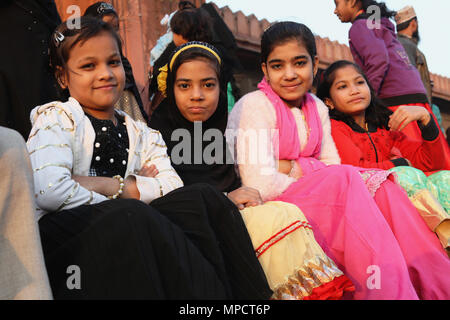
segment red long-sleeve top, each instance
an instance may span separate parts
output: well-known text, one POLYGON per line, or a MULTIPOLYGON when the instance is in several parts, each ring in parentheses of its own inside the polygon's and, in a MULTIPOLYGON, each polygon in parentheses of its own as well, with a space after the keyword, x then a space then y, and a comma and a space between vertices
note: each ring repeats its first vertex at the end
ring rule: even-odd
POLYGON ((442 169, 445 165, 442 147, 439 140, 439 130, 432 118, 427 126, 418 126, 421 128, 423 141, 413 140, 401 132, 377 128, 370 126, 368 131, 364 130, 357 125, 351 127, 342 121, 331 120, 332 135, 341 158, 341 163, 367 168, 389 169, 398 166, 408 165, 405 159, 407 159, 411 162, 412 166, 426 172, 442 169))

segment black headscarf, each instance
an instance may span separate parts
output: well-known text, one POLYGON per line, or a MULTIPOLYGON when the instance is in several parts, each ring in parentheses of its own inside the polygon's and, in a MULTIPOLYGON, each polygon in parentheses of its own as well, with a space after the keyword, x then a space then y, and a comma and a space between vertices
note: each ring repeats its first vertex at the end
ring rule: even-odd
POLYGON ((236 173, 233 164, 227 164, 227 155, 229 152, 224 135, 227 124, 227 97, 224 90, 226 89, 223 77, 219 77, 220 85, 220 94, 218 106, 216 110, 210 118, 202 123, 202 134, 195 136, 194 131, 194 123, 186 119, 179 110, 175 102, 174 91, 174 84, 178 68, 188 56, 190 60, 195 56, 206 57, 210 59, 216 59, 216 57, 204 47, 211 49, 218 55, 218 50, 208 44, 199 42, 191 42, 179 47, 172 55, 169 63, 173 68, 168 68, 167 83, 167 97, 158 108, 160 112, 151 117, 149 126, 160 131, 168 148, 168 153, 172 161, 172 165, 186 185, 203 182, 214 186, 219 190, 223 192, 230 192, 240 187, 241 182, 236 173), (216 141, 203 141, 203 133, 209 129, 220 129, 223 149, 220 156, 222 160, 212 164, 207 164, 201 156, 201 164, 195 164, 194 145, 201 145, 202 156, 206 146, 216 141), (172 151, 176 145, 184 141, 172 141, 172 132, 177 129, 186 129, 190 134, 190 144, 191 148, 190 163, 184 163, 180 164, 174 163, 174 157, 172 151))

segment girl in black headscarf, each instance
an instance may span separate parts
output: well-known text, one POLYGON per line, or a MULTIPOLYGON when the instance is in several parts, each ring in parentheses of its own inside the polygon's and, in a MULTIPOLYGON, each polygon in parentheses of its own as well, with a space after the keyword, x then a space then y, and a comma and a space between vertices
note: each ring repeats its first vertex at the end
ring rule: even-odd
MULTIPOLYGON (((176 159, 176 155, 172 161, 173 165, 177 172, 182 173, 184 183, 188 184, 201 181, 216 186, 223 192, 230 192, 240 187, 241 183, 235 172, 233 164, 212 163, 208 164, 204 163, 198 164, 195 158, 200 156, 193 151, 190 156, 182 154, 181 157, 190 160, 182 163, 176 159)), ((189 132, 190 144, 194 147, 195 127, 194 123, 186 119, 180 112, 176 104, 173 87, 175 74, 170 71, 167 76, 167 81, 169 89, 167 92, 167 98, 162 103, 161 108, 151 117, 150 126, 156 128, 161 132, 168 147, 168 150, 172 150, 179 142, 171 139, 172 132, 177 129, 183 128, 189 132)), ((222 138, 227 125, 228 110, 227 112, 227 95, 220 89, 217 108, 212 116, 201 124, 203 131, 210 129, 219 129, 222 138)), ((194 47, 188 52, 193 52, 194 55, 203 54, 203 42, 190 42, 189 44, 194 45, 198 44, 201 47, 194 47)), ((224 140, 220 152, 225 156, 228 150, 224 140)), ((180 60, 176 59, 171 66, 175 71, 180 65, 180 60)), ((201 154, 208 143, 200 139, 196 142, 201 143, 201 154)), ((221 72, 219 82, 224 82, 221 72)), ((200 122, 195 125, 199 126, 200 122)))
POLYGON ((151 126, 160 131, 167 145, 172 164, 186 186, 201 182, 209 184, 225 194, 235 205, 232 210, 243 217, 252 241, 255 252, 263 268, 271 288, 274 292, 272 299, 340 299, 345 292, 354 290, 351 282, 325 254, 315 240, 310 226, 301 211, 294 205, 282 202, 268 202, 263 205, 258 190, 243 186, 236 172, 224 135, 227 124, 227 103, 222 68, 222 60, 217 50, 209 44, 198 42, 190 42, 176 49, 168 62, 166 88, 167 98, 157 117, 151 119, 151 126))

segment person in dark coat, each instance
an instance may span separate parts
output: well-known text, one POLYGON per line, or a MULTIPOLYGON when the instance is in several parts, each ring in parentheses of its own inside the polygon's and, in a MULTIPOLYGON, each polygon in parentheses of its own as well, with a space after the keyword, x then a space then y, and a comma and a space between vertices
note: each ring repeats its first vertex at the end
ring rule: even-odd
POLYGON ((0 4, 0 35, 3 44, 0 57, 0 125, 15 129, 27 140, 31 128, 30 113, 35 106, 58 99, 56 83, 49 67, 48 45, 52 33, 61 21, 54 0, 2 0, 0 4))
POLYGON ((419 71, 422 81, 427 92, 427 96, 430 103, 432 103, 432 86, 430 74, 425 56, 418 48, 418 44, 420 40, 418 22, 417 16, 413 7, 411 6, 406 6, 397 12, 395 18, 396 22, 397 38, 404 48, 412 65, 419 71))

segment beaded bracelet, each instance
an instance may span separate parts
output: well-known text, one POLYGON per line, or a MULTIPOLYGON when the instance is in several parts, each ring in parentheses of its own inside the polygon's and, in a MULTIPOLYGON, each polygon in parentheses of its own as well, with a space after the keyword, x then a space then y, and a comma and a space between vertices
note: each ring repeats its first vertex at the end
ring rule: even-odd
POLYGON ((119 189, 117 193, 111 196, 108 196, 109 199, 117 199, 123 193, 124 183, 124 179, 119 175, 117 175, 113 177, 113 179, 117 179, 119 182, 119 189))

